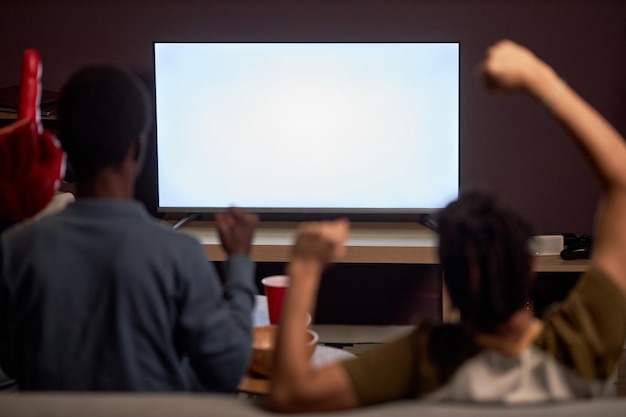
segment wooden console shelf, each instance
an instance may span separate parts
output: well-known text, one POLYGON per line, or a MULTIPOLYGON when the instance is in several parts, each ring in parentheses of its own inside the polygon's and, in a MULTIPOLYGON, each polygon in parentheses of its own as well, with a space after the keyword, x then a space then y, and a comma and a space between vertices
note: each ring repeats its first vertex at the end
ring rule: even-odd
MULTIPOLYGON (((417 224, 383 223, 352 223, 347 254, 340 262, 347 263, 396 263, 437 264, 436 235, 428 229, 417 224)), ((256 232, 253 244, 252 258, 259 262, 285 262, 289 260, 289 255, 294 238, 297 223, 264 222, 260 224, 256 232)), ((181 231, 197 237, 204 246, 209 257, 213 260, 225 260, 225 255, 221 247, 213 222, 197 221, 184 226, 181 231)))
MULTIPOLYGON (((437 235, 426 227, 413 223, 352 223, 347 254, 340 262, 345 263, 377 263, 400 264, 438 264, 437 245, 437 235)), ((285 262, 289 260, 289 255, 295 234, 297 222, 264 222, 259 225, 253 243, 252 258, 258 262, 285 262)), ((180 231, 195 236, 203 245, 210 260, 220 261, 225 259, 225 254, 221 247, 213 222, 205 221, 194 221, 181 228, 180 231)), ((564 261, 558 256, 536 256, 535 271, 540 272, 582 272, 587 270, 590 264, 589 260, 564 261)))

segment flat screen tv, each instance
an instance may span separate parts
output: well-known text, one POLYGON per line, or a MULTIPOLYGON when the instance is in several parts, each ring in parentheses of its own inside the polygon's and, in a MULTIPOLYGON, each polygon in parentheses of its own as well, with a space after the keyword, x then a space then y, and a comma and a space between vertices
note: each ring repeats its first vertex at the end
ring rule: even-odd
POLYGON ((154 42, 154 60, 156 103, 158 186, 158 210, 164 212, 199 213, 220 211, 231 205, 278 216, 327 214, 352 216, 362 214, 382 220, 393 219, 395 215, 433 213, 458 196, 459 180, 459 43, 188 43, 154 42))

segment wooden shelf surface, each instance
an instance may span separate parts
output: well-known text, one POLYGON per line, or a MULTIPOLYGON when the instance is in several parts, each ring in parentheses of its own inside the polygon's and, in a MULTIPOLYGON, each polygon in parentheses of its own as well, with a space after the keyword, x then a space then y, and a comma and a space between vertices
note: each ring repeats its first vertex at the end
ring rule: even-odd
MULTIPOLYGON (((383 223, 352 223, 347 255, 340 262, 347 263, 402 263, 437 264, 438 260, 436 248, 436 234, 421 225, 415 224, 383 223)), ((256 262, 284 262, 288 261, 295 234, 297 223, 290 223, 267 222, 259 225, 254 237, 252 257, 256 262)), ((210 259, 219 261, 225 259, 225 254, 222 249, 213 222, 197 221, 184 226, 180 231, 195 236, 203 245, 210 259)))
MULTIPOLYGON (((437 251, 437 235, 429 229, 416 223, 352 223, 347 254, 340 262, 345 263, 379 263, 402 264, 427 264, 434 265, 439 263, 437 251)), ((266 222, 260 224, 255 234, 253 244, 252 259, 258 262, 288 262, 297 224, 293 222, 266 222)), ((213 221, 193 221, 183 227, 179 231, 196 237, 201 242, 210 260, 217 261, 225 260, 226 256, 221 246, 213 221)), ((564 261, 557 255, 536 257, 535 268, 536 272, 585 272, 589 267, 589 260, 564 261)))

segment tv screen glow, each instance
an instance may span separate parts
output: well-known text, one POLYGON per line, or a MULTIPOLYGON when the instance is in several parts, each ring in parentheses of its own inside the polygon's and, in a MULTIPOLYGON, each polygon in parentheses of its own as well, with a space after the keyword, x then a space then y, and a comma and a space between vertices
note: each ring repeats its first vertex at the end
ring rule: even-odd
POLYGON ((459 175, 459 43, 164 43, 158 42, 154 44, 158 170, 158 203, 160 211, 213 212, 232 205, 270 213, 427 213, 443 207, 458 195, 459 175))

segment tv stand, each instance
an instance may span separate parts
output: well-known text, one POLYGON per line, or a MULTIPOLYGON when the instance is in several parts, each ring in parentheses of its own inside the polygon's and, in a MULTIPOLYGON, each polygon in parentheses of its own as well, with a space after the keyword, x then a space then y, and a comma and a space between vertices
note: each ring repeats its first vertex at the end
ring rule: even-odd
MULTIPOLYGON (((433 229, 417 223, 364 223, 356 222, 351 224, 350 238, 347 243, 348 250, 346 256, 337 263, 361 263, 438 265, 437 236, 433 229)), ((297 222, 260 222, 255 234, 252 251, 252 259, 258 262, 287 262, 290 258, 291 251, 298 224, 297 222)), ((213 221, 195 221, 179 230, 196 237, 203 246, 209 258, 215 261, 224 261, 227 257, 222 247, 213 221)), ((535 258, 535 272, 584 272, 590 267, 589 259, 565 261, 557 255, 552 256, 539 256, 535 258)))
POLYGON ((420 214, 419 219, 419 223, 422 225, 435 232, 438 232, 438 224, 436 219, 433 214, 420 214))
POLYGON ((172 227, 173 230, 177 230, 190 222, 199 218, 200 217, 200 213, 192 213, 185 216, 175 223, 172 227))

